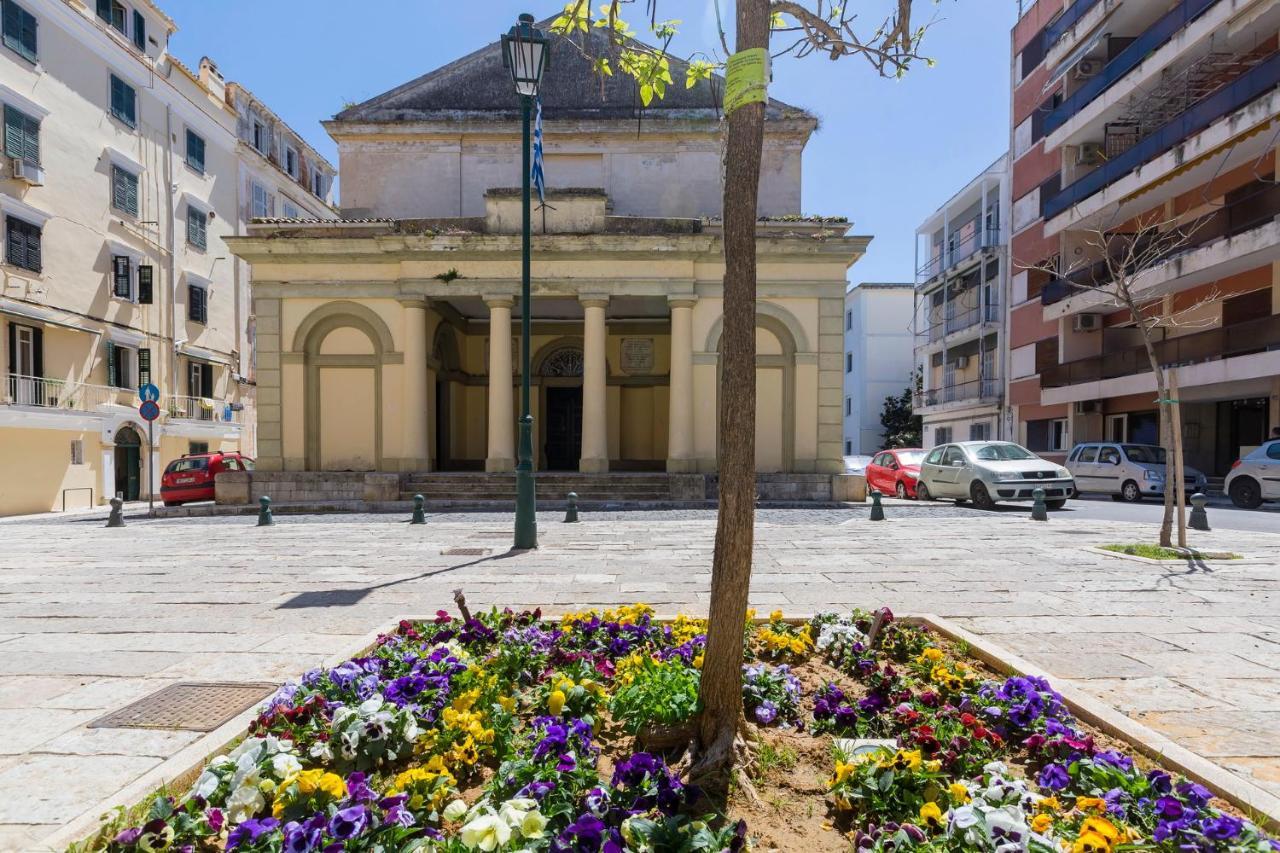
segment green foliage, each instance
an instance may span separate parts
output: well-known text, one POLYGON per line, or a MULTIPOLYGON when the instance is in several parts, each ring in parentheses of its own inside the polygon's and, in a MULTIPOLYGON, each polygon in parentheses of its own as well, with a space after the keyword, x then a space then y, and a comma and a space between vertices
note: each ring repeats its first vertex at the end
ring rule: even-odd
MULTIPOLYGON (((1156 560, 1181 560, 1189 557, 1196 558, 1205 556, 1191 549, 1184 550, 1148 544, 1108 544, 1100 547, 1104 550, 1156 560)), ((1214 554, 1213 559, 1241 559, 1239 554, 1214 554)))
POLYGON ((448 283, 463 277, 456 268, 451 268, 445 272, 435 275, 434 278, 443 282, 448 283))
POLYGON ((794 750, 786 746, 777 747, 767 742, 762 742, 757 755, 755 771, 757 780, 763 778, 776 769, 784 771, 789 771, 795 767, 798 761, 798 756, 794 750))
POLYGON ((891 448, 920 447, 922 443, 922 418, 914 413, 913 404, 913 393, 921 387, 922 377, 918 369, 910 385, 899 395, 890 395, 885 398, 880 419, 884 434, 884 445, 891 448))
POLYGON ((677 657, 665 662, 656 662, 646 655, 621 677, 632 679, 615 692, 610 703, 610 710, 615 720, 619 721, 629 733, 635 734, 648 725, 679 725, 692 719, 700 711, 699 692, 701 672, 685 664, 677 657))

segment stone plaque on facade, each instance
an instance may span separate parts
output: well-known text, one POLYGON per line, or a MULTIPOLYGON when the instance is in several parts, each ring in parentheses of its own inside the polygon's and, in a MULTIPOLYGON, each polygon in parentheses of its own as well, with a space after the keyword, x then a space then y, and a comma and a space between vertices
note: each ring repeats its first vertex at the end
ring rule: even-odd
POLYGON ((620 366, 623 373, 630 375, 646 375, 652 373, 654 368, 654 340, 650 338, 623 338, 621 342, 620 355, 620 366))

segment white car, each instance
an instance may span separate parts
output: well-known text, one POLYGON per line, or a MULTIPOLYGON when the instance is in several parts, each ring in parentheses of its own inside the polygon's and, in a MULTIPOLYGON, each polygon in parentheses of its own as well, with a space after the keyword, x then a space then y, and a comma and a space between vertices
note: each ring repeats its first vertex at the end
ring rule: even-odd
POLYGON ((1014 443, 998 441, 965 441, 934 447, 923 460, 916 488, 917 499, 924 501, 947 497, 959 503, 969 500, 979 509, 992 509, 998 501, 1030 501, 1037 488, 1044 489, 1046 507, 1059 510, 1077 490, 1069 471, 1014 443))
POLYGON ((1224 483, 1224 490, 1238 508, 1257 508, 1265 500, 1280 500, 1280 440, 1274 439, 1263 444, 1241 459, 1235 462, 1224 483))
MULTIPOLYGON (((1141 444, 1106 442, 1088 442, 1077 445, 1068 456, 1066 467, 1075 479, 1079 491, 1109 494, 1115 501, 1137 502, 1148 496, 1163 496, 1166 482, 1166 451, 1158 446, 1141 444)), ((1203 492, 1207 485, 1206 475, 1191 466, 1184 466, 1184 485, 1187 493, 1203 492)))

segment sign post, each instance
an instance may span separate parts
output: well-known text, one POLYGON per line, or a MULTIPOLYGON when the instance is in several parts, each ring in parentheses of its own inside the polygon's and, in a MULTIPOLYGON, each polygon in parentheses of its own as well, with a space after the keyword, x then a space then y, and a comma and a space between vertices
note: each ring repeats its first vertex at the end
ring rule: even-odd
POLYGON ((148 427, 146 471, 148 479, 148 501, 149 515, 154 516, 154 502, 155 478, 153 458, 154 450, 154 421, 159 417, 160 411, 158 400, 160 395, 157 386, 148 382, 143 384, 139 387, 138 394, 141 401, 139 408, 139 414, 147 423, 148 427))

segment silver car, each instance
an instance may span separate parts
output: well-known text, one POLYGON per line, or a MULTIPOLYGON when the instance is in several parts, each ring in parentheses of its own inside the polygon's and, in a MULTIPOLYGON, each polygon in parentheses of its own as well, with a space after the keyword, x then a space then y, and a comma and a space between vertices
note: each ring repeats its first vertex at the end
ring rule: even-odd
MULTIPOLYGON (((1108 442, 1090 442, 1077 445, 1067 459, 1066 466, 1073 476, 1080 492, 1095 492, 1111 495, 1114 500, 1136 502, 1148 496, 1163 496, 1166 482, 1166 452, 1162 447, 1152 445, 1108 442)), ((1184 465, 1184 482, 1187 493, 1202 492, 1207 486, 1207 475, 1194 468, 1184 465)))
POLYGON ((1280 440, 1274 439, 1266 442, 1235 462, 1224 483, 1224 489, 1236 506, 1251 509, 1259 507, 1264 500, 1280 500, 1280 440))
POLYGON ((961 503, 969 499, 977 508, 990 509, 999 501, 1032 501, 1035 488, 1044 489, 1047 508, 1060 509, 1075 492, 1075 482, 1067 469, 1041 458, 1016 443, 995 441, 970 441, 947 444, 933 448, 925 457, 917 485, 917 496, 921 501, 947 497, 961 503))

